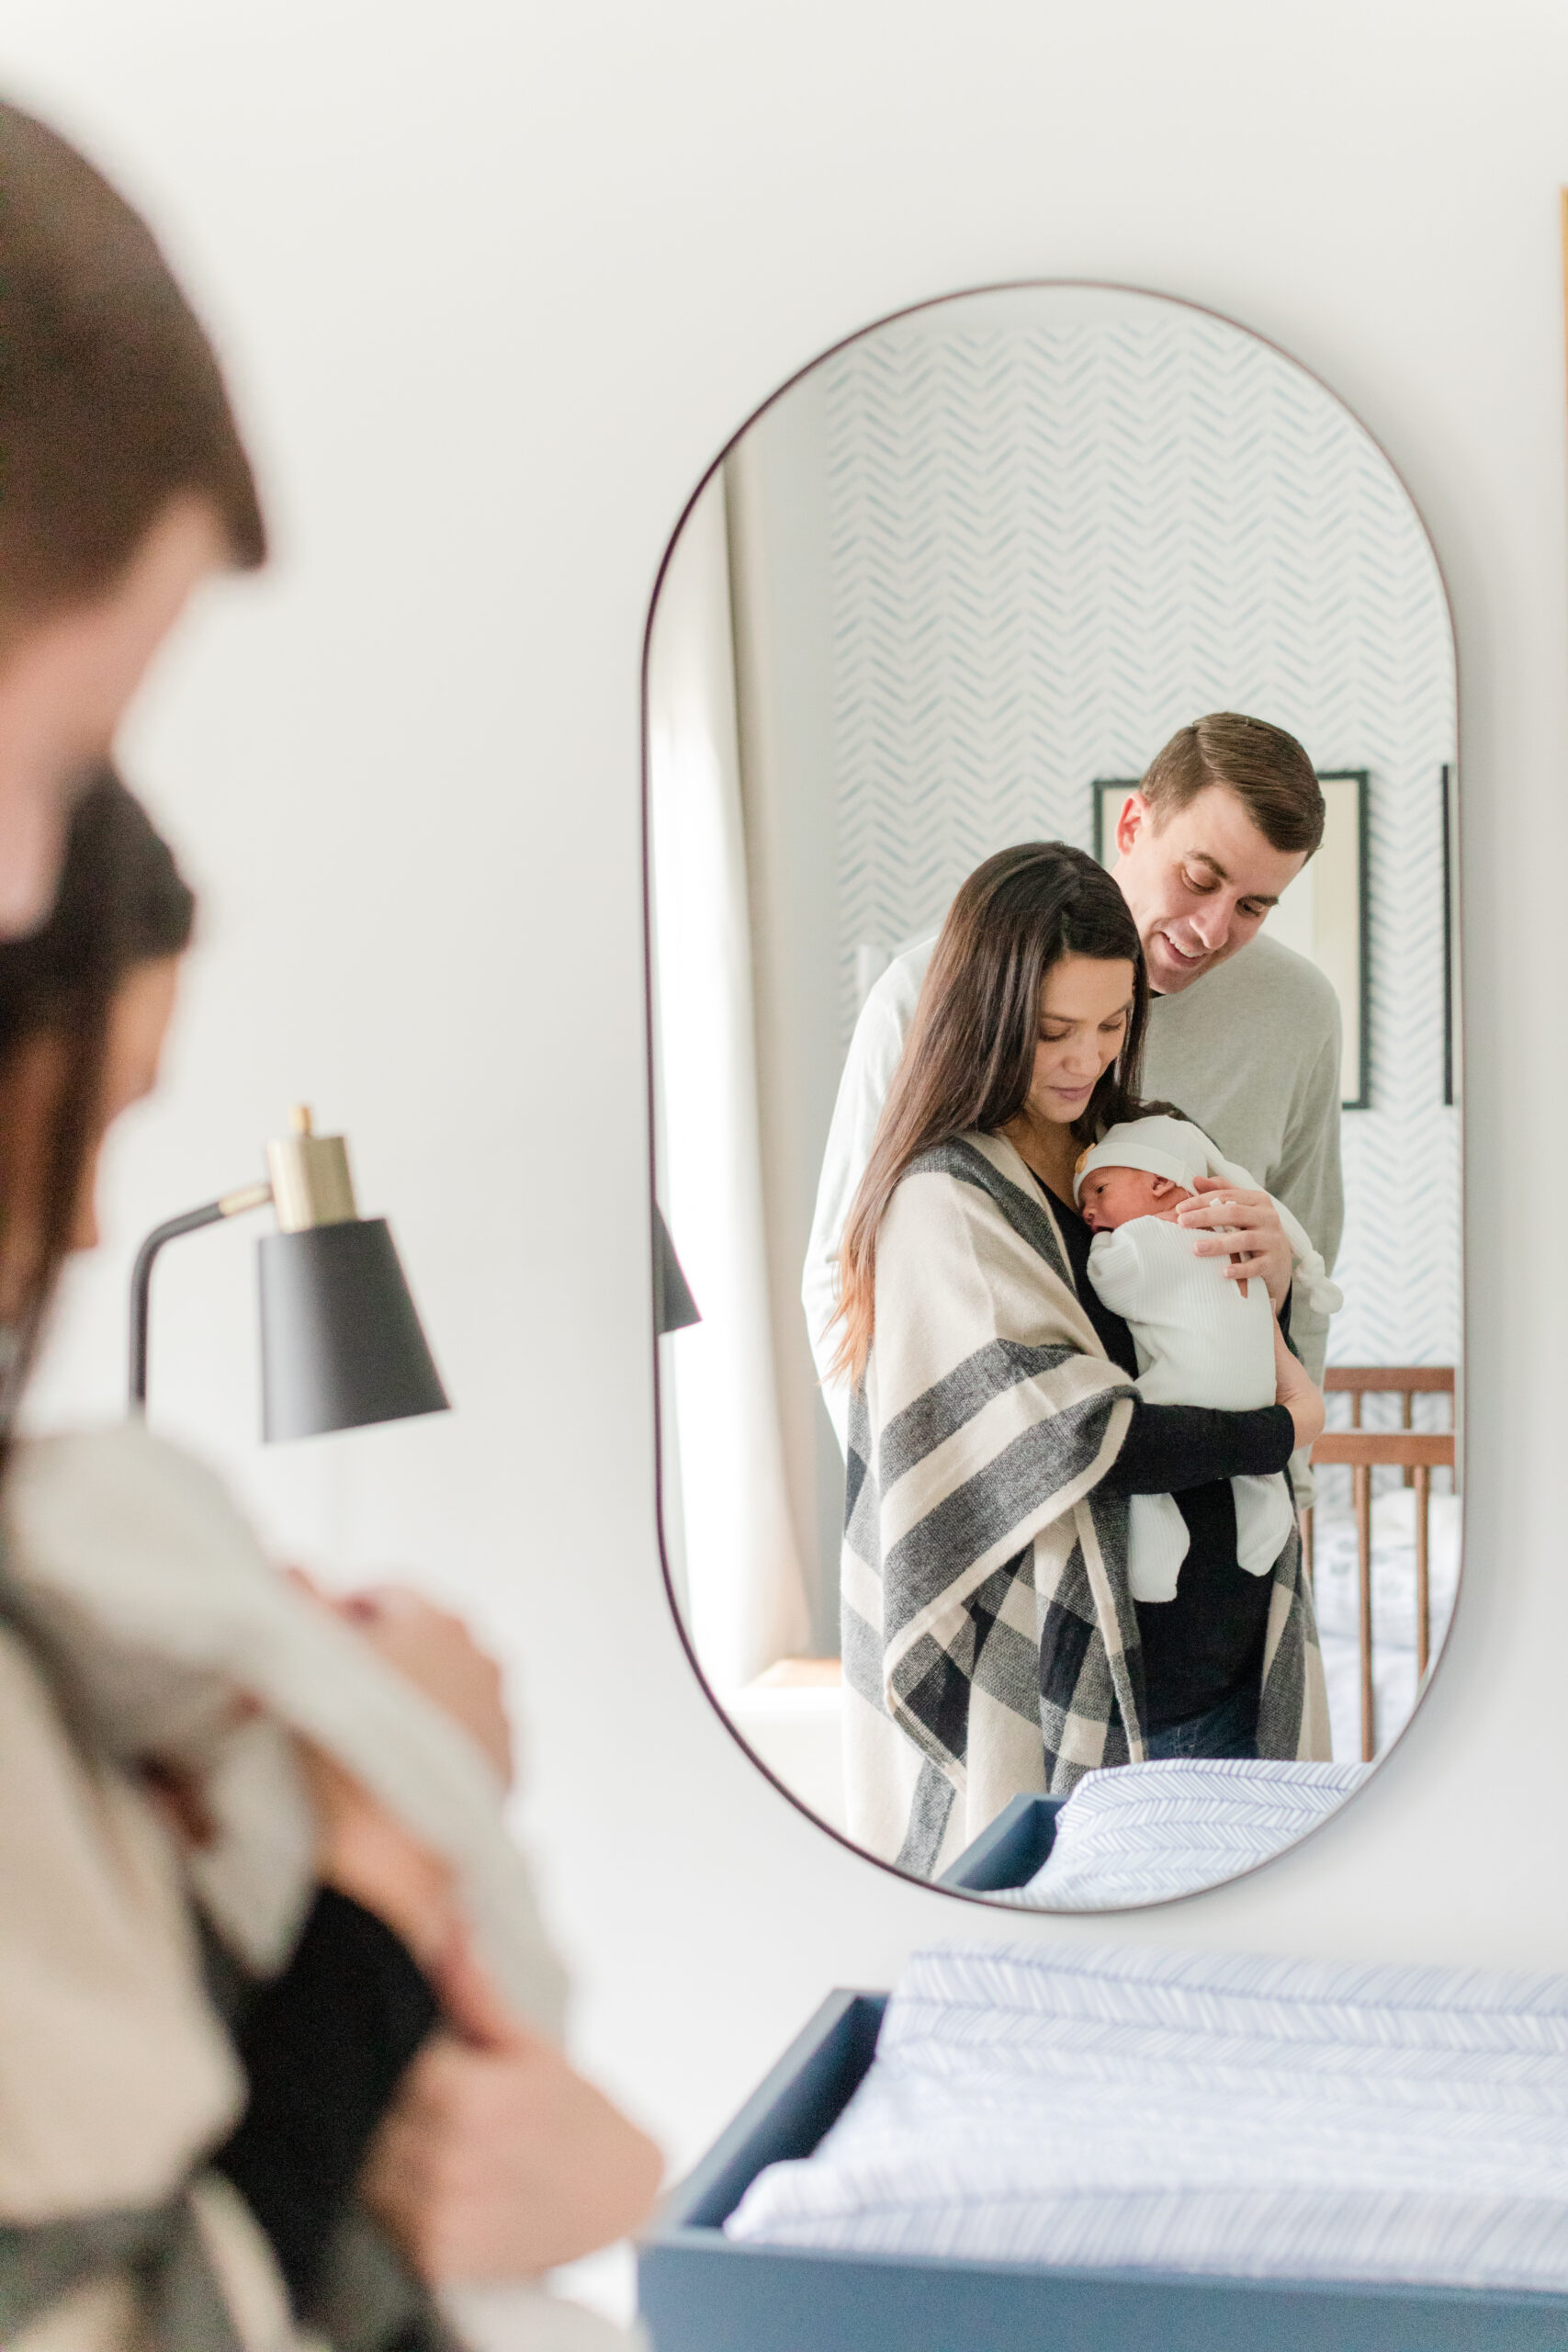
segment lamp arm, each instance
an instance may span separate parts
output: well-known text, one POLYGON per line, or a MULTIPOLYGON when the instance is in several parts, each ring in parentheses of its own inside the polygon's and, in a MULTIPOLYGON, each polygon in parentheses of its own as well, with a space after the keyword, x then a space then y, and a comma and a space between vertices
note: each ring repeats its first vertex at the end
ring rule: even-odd
POLYGON ((152 1271, 158 1256, 166 1243, 209 1225, 265 1205, 273 1198, 270 1183, 259 1182, 240 1188, 160 1225, 146 1236, 137 1253, 131 1276, 130 1314, 130 1400, 132 1414, 144 1414, 147 1396, 150 1294, 152 1271))

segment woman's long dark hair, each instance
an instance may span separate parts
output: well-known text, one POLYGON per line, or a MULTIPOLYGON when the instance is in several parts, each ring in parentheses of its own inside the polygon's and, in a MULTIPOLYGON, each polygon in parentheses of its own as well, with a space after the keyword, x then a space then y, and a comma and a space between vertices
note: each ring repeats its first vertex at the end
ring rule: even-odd
POLYGON ((860 1380, 874 1335, 875 1238, 893 1193, 913 1161, 925 1150, 971 1130, 996 1132, 1022 1113, 1033 1077, 1043 984, 1050 969, 1066 955, 1131 962, 1135 969, 1133 1010, 1120 1054, 1102 1074, 1072 1133, 1087 1145, 1122 1118, 1134 1116, 1149 996, 1138 932, 1119 887, 1091 856, 1064 842, 1033 842, 998 852, 966 878, 953 902, 928 968, 906 1049, 880 1119, 871 1156, 850 1211, 841 1245, 840 1319, 843 1331, 833 1370, 860 1380))
POLYGON ((24 1049, 44 1035, 59 1041, 62 1070, 46 1137, 18 1135, 13 1115, 0 1108, 0 1250, 17 1212, 15 1191, 19 1166, 40 1170, 43 1193, 41 1229, 9 1328, 0 1390, 0 1442, 17 1400, 70 1238, 88 1156, 96 1141, 109 1018, 117 992, 135 967, 183 953, 191 940, 196 902, 170 852, 141 806, 112 769, 96 771, 73 808, 54 907, 41 927, 25 938, 0 944, 0 1107, 24 1049))

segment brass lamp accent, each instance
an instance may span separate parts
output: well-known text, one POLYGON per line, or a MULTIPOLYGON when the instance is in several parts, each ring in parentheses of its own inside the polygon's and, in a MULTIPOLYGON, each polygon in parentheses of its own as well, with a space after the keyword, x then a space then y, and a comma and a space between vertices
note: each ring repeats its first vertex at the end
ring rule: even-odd
POLYGON ((290 1113, 290 1136, 270 1141, 265 1148, 273 1199, 281 1232, 296 1232, 324 1225, 356 1221, 358 1215, 344 1137, 315 1136, 310 1106, 295 1105, 290 1113))
POLYGON ((298 1105, 290 1114, 291 1133, 266 1145, 269 1182, 244 1186, 154 1228, 137 1253, 131 1285, 130 1403, 133 1413, 144 1413, 147 1392, 151 1278, 156 1258, 168 1240, 273 1202, 280 1230, 262 1238, 258 1252, 265 1440, 269 1442, 449 1409, 449 1402, 434 1363, 386 1220, 359 1217, 344 1136, 315 1135, 310 1108, 298 1105))

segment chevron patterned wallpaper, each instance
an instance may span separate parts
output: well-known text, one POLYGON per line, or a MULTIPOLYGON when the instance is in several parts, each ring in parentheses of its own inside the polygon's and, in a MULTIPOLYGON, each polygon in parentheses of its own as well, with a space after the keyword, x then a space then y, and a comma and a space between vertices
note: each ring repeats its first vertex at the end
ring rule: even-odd
POLYGON ((1459 1114, 1442 1105, 1441 768, 1455 752, 1454 660, 1447 606, 1429 542, 1400 482, 1345 408, 1292 361, 1234 327, 1150 296, 1069 297, 1058 325, 1039 294, 1013 298, 1019 322, 1002 322, 996 296, 948 304, 863 339, 827 363, 843 1012, 846 1040, 867 968, 935 926, 964 874, 1008 841, 1054 834, 1092 847, 1092 779, 1137 773, 1177 725, 1217 707, 1252 710, 1298 733, 1319 768, 1371 770, 1371 1110, 1345 1114, 1348 1226, 1339 1266, 1348 1303, 1334 1327, 1331 1361, 1456 1363, 1460 1338, 1459 1114))

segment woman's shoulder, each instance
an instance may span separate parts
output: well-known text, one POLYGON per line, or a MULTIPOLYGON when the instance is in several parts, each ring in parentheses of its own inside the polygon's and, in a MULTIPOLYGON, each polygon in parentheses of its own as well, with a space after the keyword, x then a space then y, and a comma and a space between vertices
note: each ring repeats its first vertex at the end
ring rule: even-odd
POLYGON ((244 1524, 220 1474, 194 1454, 147 1430, 139 1419, 23 1438, 13 1447, 3 1488, 6 1518, 35 1513, 85 1515, 133 1506, 160 1514, 200 1512, 206 1519, 244 1524))
POLYGON ((885 1358, 890 1332, 919 1348, 935 1328, 968 1351, 995 1337, 1033 1347, 1058 1346, 1089 1356, 1103 1354, 1077 1294, 1062 1238, 1044 1194, 1014 1147, 998 1136, 970 1132, 934 1148, 912 1163, 894 1194, 879 1232, 876 1262, 876 1350, 885 1358))
POLYGON ((912 1162, 894 1192, 879 1238, 879 1255, 889 1238, 896 1250, 904 1240, 929 1250, 941 1248, 943 1238, 968 1251, 1039 1261, 1070 1289, 1071 1283, 1060 1236, 1043 1192, 1015 1148, 1001 1136, 971 1131, 929 1148, 912 1162))
POLYGON ((12 1450, 0 1502, 7 1556, 19 1584, 59 1587, 124 1607, 134 1590, 170 1596, 195 1578, 205 1593, 221 1573, 249 1581, 272 1575, 258 1538, 218 1475, 197 1459, 133 1422, 24 1440, 12 1450))
POLYGON ((1005 1137, 973 1130, 927 1148, 909 1164, 897 1190, 935 1179, 932 1190, 936 1197, 945 1196, 955 1208, 984 1216, 987 1203, 993 1211, 1021 1205, 1044 1212, 1040 1191, 1017 1149, 1005 1137))

